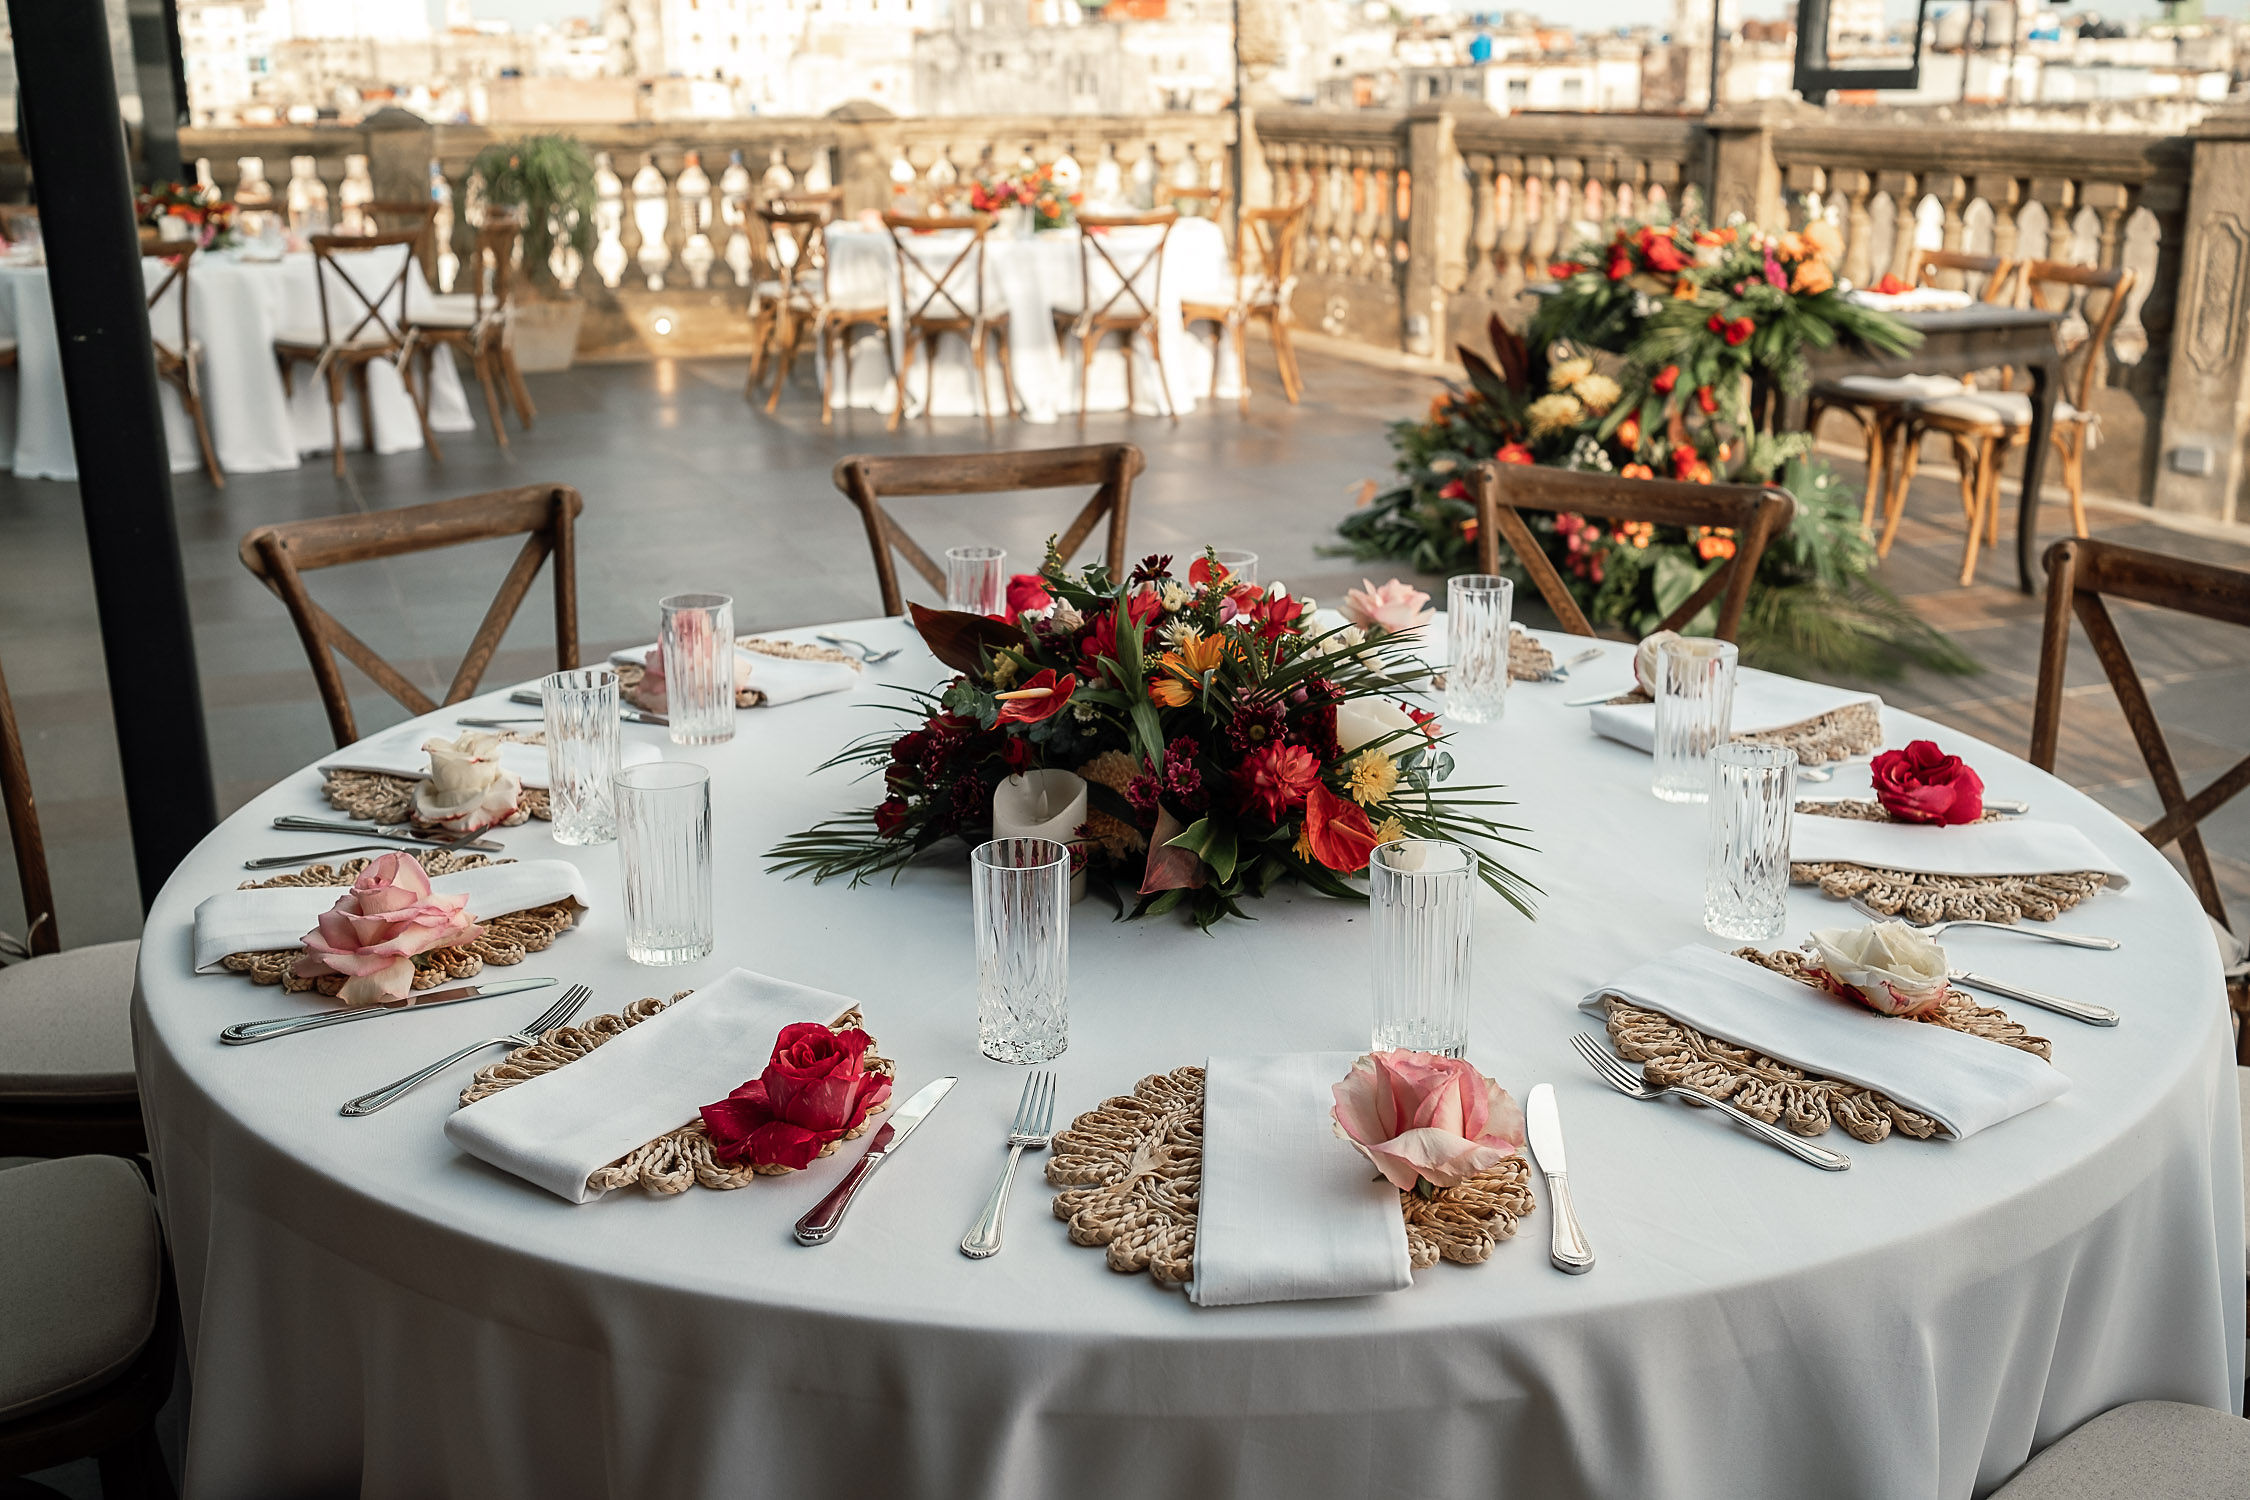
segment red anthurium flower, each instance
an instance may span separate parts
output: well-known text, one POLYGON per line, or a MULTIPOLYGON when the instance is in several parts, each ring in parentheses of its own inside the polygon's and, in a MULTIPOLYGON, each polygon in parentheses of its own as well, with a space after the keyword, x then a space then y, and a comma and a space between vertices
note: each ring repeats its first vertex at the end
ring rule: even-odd
POLYGON ((1624 279, 1631 274, 1633 268, 1631 252, 1622 241, 1614 244, 1609 248, 1606 271, 1608 279, 1615 281, 1624 279))
POLYGON ((1077 685, 1076 675, 1066 675, 1058 680, 1053 670, 1045 669, 1033 676, 1019 688, 994 694, 1000 705, 997 724, 1021 723, 1028 724, 1040 722, 1056 713, 1068 702, 1077 685))
POLYGON ((1315 857, 1326 867, 1344 874, 1366 869, 1376 840, 1366 813, 1356 804, 1337 797, 1323 784, 1315 782, 1306 798, 1304 830, 1315 857))
POLYGON ((1695 393, 1695 399, 1700 410, 1707 415, 1714 414, 1717 409, 1717 400, 1712 388, 1708 386, 1700 386, 1695 393))
POLYGON ((1464 501, 1470 500, 1472 496, 1464 481, 1457 478, 1448 482, 1439 492, 1440 498, 1464 501))
POLYGON ((1678 365, 1667 365, 1652 380, 1651 384, 1653 389, 1662 394, 1669 394, 1675 389, 1680 373, 1678 365))
POLYGON ((1190 584, 1209 586, 1216 584, 1223 586, 1232 575, 1224 565, 1214 564, 1208 556, 1196 558, 1190 565, 1188 575, 1190 584))
POLYGON ((1580 263, 1566 260, 1551 263, 1548 269, 1551 278, 1557 280, 1568 279, 1586 268, 1580 263))
POLYGON ((864 1122, 868 1113, 890 1096, 891 1080, 863 1068, 869 1036, 856 1028, 837 1031, 818 1023, 798 1023, 782 1028, 762 1076, 739 1087, 727 1099, 702 1107, 701 1114, 719 1159, 803 1169, 829 1144, 864 1122))
POLYGON ((1494 454, 1494 462, 1502 464, 1533 465, 1536 461, 1528 447, 1521 443, 1512 441, 1501 446, 1494 454))
POLYGON ((1640 234, 1640 244, 1643 257, 1651 269, 1664 274, 1675 274, 1687 268, 1692 263, 1690 257, 1681 251, 1669 233, 1645 227, 1640 234))
POLYGON ((1707 320, 1707 330, 1712 333, 1724 335, 1727 325, 1726 320, 1722 314, 1714 313, 1707 320))

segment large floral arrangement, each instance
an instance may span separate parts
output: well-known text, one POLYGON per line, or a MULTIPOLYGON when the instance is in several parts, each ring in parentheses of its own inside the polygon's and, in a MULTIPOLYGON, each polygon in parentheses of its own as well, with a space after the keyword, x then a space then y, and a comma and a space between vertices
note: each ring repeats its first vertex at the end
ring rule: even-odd
POLYGON ((824 822, 777 847, 775 869, 859 881, 906 863, 943 839, 987 837, 994 787, 1007 775, 1036 767, 1072 770, 1088 781, 1089 815, 1076 846, 1140 917, 1182 910, 1205 928, 1286 879, 1341 898, 1363 896, 1346 878, 1365 869, 1374 844, 1399 836, 1447 838, 1470 846, 1487 885, 1528 914, 1532 888, 1494 857, 1516 829, 1488 818, 1497 788, 1446 782, 1454 766, 1436 716, 1401 699, 1401 685, 1425 674, 1414 633, 1375 625, 1309 629, 1308 600, 1233 580, 1209 553, 1176 575, 1170 557, 1152 556, 1114 583, 1100 565, 1072 573, 1051 552, 1042 573, 1012 580, 1004 619, 915 609, 925 642, 957 675, 936 690, 908 694, 921 723, 903 735, 883 732, 853 743, 826 764, 880 767, 885 795, 878 805, 824 822))
POLYGON ((238 241, 235 205, 225 200, 215 188, 173 181, 154 184, 136 198, 137 221, 154 228, 170 217, 190 226, 189 237, 202 249, 223 248, 238 241))
MULTIPOLYGON (((1700 482, 1778 482, 1799 501, 1791 529, 1769 542, 1740 632, 1747 659, 1785 670, 1890 674, 1910 659, 1944 671, 1973 669, 1955 645, 1919 621, 1873 578, 1877 557, 1860 528, 1858 494, 1811 452, 1810 434, 1771 434, 1758 422, 1768 393, 1802 388, 1806 351, 1849 339, 1882 351, 1904 351, 1917 336, 1891 317, 1848 301, 1835 284, 1833 230, 1817 224, 1801 234, 1769 235, 1747 224, 1714 231, 1653 222, 1620 225, 1551 268, 1557 282, 1522 338, 1495 317, 1488 323, 1491 356, 1459 350, 1469 381, 1435 396, 1425 419, 1392 427, 1398 483, 1364 487, 1361 507, 1340 525, 1347 550, 1362 557, 1393 557, 1434 573, 1475 567, 1474 469, 1485 460, 1700 482)), ((1526 520, 1591 621, 1644 635, 1734 553, 1726 532, 1628 524, 1613 530, 1587 517, 1531 515, 1526 520)))
POLYGON ((1034 166, 1009 175, 982 178, 971 185, 970 206, 978 212, 994 212, 1019 207, 1031 209, 1034 229, 1065 228, 1075 222, 1076 209, 1082 201, 1083 193, 1056 181, 1050 166, 1034 166))

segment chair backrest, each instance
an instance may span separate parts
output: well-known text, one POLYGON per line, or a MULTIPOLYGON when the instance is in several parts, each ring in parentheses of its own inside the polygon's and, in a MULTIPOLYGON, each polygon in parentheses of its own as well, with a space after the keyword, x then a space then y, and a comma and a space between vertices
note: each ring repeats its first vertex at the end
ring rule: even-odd
POLYGON ((1145 213, 1122 215, 1079 215, 1083 322, 1138 323, 1152 322, 1162 298, 1161 287, 1164 256, 1170 234, 1179 217, 1176 209, 1164 208, 1145 213), (1155 228, 1154 236, 1130 236, 1130 230, 1155 228), (1121 243, 1114 231, 1128 230, 1128 237, 1121 243), (1105 296, 1097 303, 1097 285, 1105 296), (1096 265, 1102 268, 1097 281, 1096 265))
POLYGON ((1213 186, 1186 185, 1165 187, 1156 194, 1158 202, 1171 204, 1185 216, 1218 219, 1223 212, 1229 195, 1227 185, 1221 183, 1213 186))
POLYGON ((768 195, 767 206, 784 212, 811 212, 820 214, 827 221, 834 221, 840 213, 844 196, 843 188, 812 189, 799 187, 768 195))
POLYGON ((901 301, 909 323, 964 321, 981 324, 985 316, 986 238, 994 222, 992 215, 979 213, 958 217, 910 216, 886 212, 882 220, 895 245, 900 279, 901 301), (945 245, 932 254, 921 253, 933 247, 914 245, 915 237, 938 232, 964 233, 967 237, 948 259, 945 245))
POLYGON ((552 555, 557 669, 573 669, 578 663, 573 522, 584 506, 579 493, 566 485, 542 484, 383 511, 318 518, 258 527, 245 535, 238 548, 243 564, 286 604, 309 656, 338 747, 360 738, 335 654, 350 660, 396 700, 419 715, 441 707, 312 599, 301 575, 321 568, 406 555, 512 535, 527 536, 442 700, 449 705, 471 696, 543 563, 552 555))
POLYGON ((21 737, 4 674, 0 672, 0 798, 10 830, 28 926, 26 941, 32 956, 58 952, 61 947, 54 917, 50 877, 21 737))
POLYGON ((2106 600, 2112 598, 2250 629, 2250 572, 2089 539, 2068 539, 2052 545, 2045 554, 2048 585, 2029 757, 2041 769, 2054 771, 2058 747, 2070 621, 2075 612, 2111 685, 2164 808, 2163 815, 2140 831, 2158 849, 2176 843, 2199 901, 2213 918, 2227 924, 2221 895, 2197 825, 2250 784, 2250 757, 2245 757, 2192 797, 2188 796, 2138 674, 2113 621, 2106 600))
POLYGON ((143 260, 162 259, 172 262, 147 296, 152 338, 159 347, 180 358, 185 358, 190 348, 190 265, 196 250, 194 241, 177 241, 142 247, 143 260), (167 329, 159 326, 160 319, 176 328, 176 338, 167 340, 167 329))
POLYGON ((371 335, 396 346, 404 347, 409 276, 418 268, 414 253, 422 231, 384 231, 366 236, 312 236, 309 242, 314 255, 324 344, 331 349, 371 335), (399 246, 407 247, 394 268, 379 265, 377 252, 399 246))
POLYGON ((480 326, 489 314, 502 312, 509 306, 514 256, 521 231, 520 222, 512 218, 489 219, 477 229, 469 257, 461 272, 465 276, 474 297, 474 314, 480 326))
POLYGON ((1243 209, 1234 253, 1239 300, 1246 302, 1270 300, 1286 303, 1292 294, 1296 278, 1295 261, 1309 207, 1309 195, 1293 205, 1243 209))
POLYGON ((829 216, 820 209, 784 209, 767 206, 756 209, 756 216, 768 238, 774 264, 787 296, 814 288, 820 296, 825 294, 827 261, 824 235, 829 216))
POLYGON ((917 456, 847 456, 833 469, 833 483, 861 513, 872 553, 885 614, 898 616, 905 608, 892 555, 894 550, 941 593, 946 587, 946 570, 897 526, 883 505, 886 497, 997 493, 1093 485, 1098 488, 1054 544, 1067 562, 1105 514, 1108 518, 1105 560, 1112 576, 1122 578, 1128 557, 1126 540, 1132 481, 1146 466, 1141 450, 1127 443, 1026 451, 917 456))
POLYGON ((2129 269, 2099 267, 2036 259, 2023 266, 2021 296, 2025 305, 2066 314, 2065 321, 2057 336, 2065 344, 2063 389, 2055 393, 2082 411, 2089 410, 2108 343, 2135 282, 2135 273, 2129 269), (2073 338, 2073 322, 2079 325, 2078 336, 2073 338))
POLYGON ((1498 572, 1498 546, 1504 539, 1565 630, 1585 636, 1595 632, 1519 512, 1529 510, 1728 532, 1735 551, 1656 628, 1680 631, 1716 598, 1719 606, 1715 636, 1733 641, 1762 553, 1772 538, 1788 527, 1796 505, 1790 493, 1772 485, 1701 484, 1663 479, 1635 479, 1525 464, 1487 463, 1478 469, 1478 553, 1483 572, 1498 572))
POLYGON ((1958 273, 1963 280, 1981 276, 1983 280, 1976 294, 1978 301, 1995 304, 2009 301, 2014 295, 2022 262, 2003 257, 1950 250, 1917 248, 1913 254, 1907 280, 1915 286, 1936 286, 1942 273, 1958 273))

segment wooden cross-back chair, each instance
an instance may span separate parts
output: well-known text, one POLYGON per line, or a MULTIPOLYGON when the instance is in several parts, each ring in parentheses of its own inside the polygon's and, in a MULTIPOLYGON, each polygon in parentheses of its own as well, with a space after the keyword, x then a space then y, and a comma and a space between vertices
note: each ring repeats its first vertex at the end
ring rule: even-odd
POLYGON ((1499 545, 1505 541, 1566 632, 1590 636, 1596 633, 1520 514, 1522 510, 1577 514, 1583 517, 1725 531, 1734 551, 1690 596, 1668 614, 1656 629, 1681 630, 1715 600, 1719 601, 1715 637, 1734 641, 1762 553, 1773 537, 1788 527, 1796 505, 1789 492, 1770 485, 1703 484, 1661 479, 1634 479, 1524 464, 1487 463, 1479 467, 1477 489, 1479 566, 1486 574, 1499 572, 1499 545))
POLYGON ((1155 195, 1159 203, 1168 203, 1179 209, 1183 216, 1218 219, 1224 211, 1230 193, 1225 183, 1214 185, 1176 185, 1165 187, 1155 195))
POLYGON ((895 616, 905 611, 893 556, 894 551, 942 594, 946 587, 946 570, 897 525, 883 504, 886 498, 1013 492, 1094 485, 1096 490, 1055 542, 1061 556, 1068 562, 1106 514, 1105 562, 1113 578, 1122 578, 1128 563, 1127 538, 1132 482, 1146 468, 1143 453, 1131 444, 1106 444, 1028 451, 916 456, 848 456, 835 466, 833 484, 860 511, 873 557, 884 613, 895 616))
POLYGON ((1119 215, 1078 215, 1082 298, 1077 310, 1056 309, 1053 315, 1058 335, 1076 339, 1080 348, 1079 425, 1084 426, 1094 356, 1102 340, 1112 332, 1122 336, 1128 412, 1134 407, 1134 341, 1145 335, 1167 416, 1176 424, 1179 416, 1169 389, 1161 342, 1162 272, 1170 234, 1179 217, 1176 209, 1164 208, 1146 213, 1119 215), (1130 231, 1154 228, 1155 234, 1134 245, 1130 231), (1120 244, 1114 235, 1119 230, 1128 231, 1128 243, 1120 244), (1098 286, 1106 295, 1096 302, 1098 286))
MULTIPOLYGON (((2058 752, 2071 618, 2076 615, 2113 690, 2165 811, 2140 832, 2156 848, 2176 845, 2200 904, 2216 922, 2239 935, 2241 930, 2230 921, 2198 825, 2250 785, 2250 755, 2243 758, 2192 796, 2187 793, 2163 732, 2106 601, 2116 599, 2250 629, 2250 572, 2089 539, 2055 542, 2044 554, 2048 580, 2029 758, 2040 769, 2054 771, 2058 752)), ((2236 980, 2230 987, 2230 1001, 2246 1021, 2238 1040, 2239 1060, 2250 1064, 2250 980, 2236 980)))
POLYGON ((767 205, 753 211, 765 238, 773 282, 764 299, 763 348, 776 352, 754 357, 744 397, 755 400, 755 386, 763 365, 772 358, 775 372, 765 409, 771 415, 776 409, 808 328, 818 328, 827 304, 827 262, 825 232, 830 215, 822 208, 791 209, 767 205))
MULTIPOLYGON (((1298 404, 1303 388, 1290 333, 1292 301, 1296 282, 1295 259, 1310 196, 1291 206, 1243 209, 1233 250, 1233 300, 1213 303, 1182 298, 1182 323, 1211 322, 1234 347, 1239 383, 1238 409, 1246 414, 1250 395, 1245 334, 1250 321, 1262 321, 1269 331, 1285 396, 1291 404, 1298 404)), ((1214 358, 1211 394, 1216 397, 1219 376, 1218 361, 1214 358)))
POLYGON ((436 350, 441 346, 459 349, 468 359, 482 387, 492 432, 499 447, 508 448, 499 387, 504 383, 522 428, 529 430, 537 415, 516 362, 509 336, 513 262, 521 229, 514 217, 494 217, 479 227, 456 284, 467 283, 468 292, 429 293, 409 303, 419 303, 419 310, 410 312, 407 324, 422 371, 422 391, 430 391, 436 350))
POLYGON ((313 380, 326 382, 331 414, 333 466, 337 478, 345 473, 341 413, 347 379, 357 387, 366 447, 373 452, 375 435, 367 366, 378 358, 395 364, 419 422, 425 446, 433 458, 443 458, 428 422, 426 401, 414 382, 411 357, 415 342, 407 312, 408 281, 418 270, 413 251, 423 231, 409 229, 362 236, 312 236, 321 327, 317 330, 285 330, 273 342, 286 394, 296 365, 309 364, 313 380), (379 270, 362 263, 387 248, 407 247, 393 270, 379 270))
POLYGON ((543 564, 552 556, 557 667, 561 671, 578 666, 574 524, 584 505, 576 489, 556 484, 541 484, 372 513, 328 517, 257 527, 242 538, 238 551, 244 565, 286 604, 310 660, 338 748, 360 738, 336 655, 349 659, 394 699, 418 715, 441 706, 311 598, 302 575, 321 568, 412 554, 519 534, 526 538, 442 700, 448 705, 472 696, 515 614, 543 564))
POLYGON ((914 217, 888 212, 882 218, 895 246, 904 319, 903 334, 904 354, 896 372, 896 395, 887 426, 895 431, 905 410, 908 382, 918 342, 927 361, 925 415, 929 413, 935 393, 936 354, 941 339, 949 334, 963 340, 968 349, 979 409, 989 432, 992 428, 985 346, 990 335, 1003 381, 1003 394, 1012 416, 1018 407, 1009 348, 1010 317, 1007 308, 987 309, 986 240, 995 218, 978 212, 962 217, 914 217), (937 233, 965 234, 957 250, 950 244, 916 246, 916 237, 937 233))
POLYGON ((192 336, 190 269, 197 246, 191 241, 143 247, 143 260, 160 259, 172 262, 147 295, 155 368, 160 378, 173 386, 194 427, 207 474, 214 487, 225 488, 225 478, 216 456, 201 395, 202 349, 192 336), (170 327, 159 327, 160 315, 176 310, 176 319, 163 319, 170 327))

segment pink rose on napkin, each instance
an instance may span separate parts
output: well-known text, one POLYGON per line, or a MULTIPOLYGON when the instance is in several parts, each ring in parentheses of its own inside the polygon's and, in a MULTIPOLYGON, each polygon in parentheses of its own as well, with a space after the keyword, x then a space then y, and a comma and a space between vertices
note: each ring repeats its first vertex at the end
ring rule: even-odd
MULTIPOLYGON (((650 713, 669 714, 663 647, 659 645, 647 651, 642 678, 624 695, 630 703, 650 713)), ((753 665, 739 647, 735 654, 735 689, 738 701, 742 692, 750 685, 753 665)))
POLYGON ((1465 1061, 1400 1049, 1361 1056, 1345 1079, 1334 1085, 1333 1131, 1365 1155, 1396 1188, 1429 1195, 1436 1190, 1456 1186, 1514 1154, 1524 1141, 1524 1114, 1509 1094, 1465 1061))
POLYGON ((800 1169, 810 1164, 824 1147, 862 1124, 870 1112, 890 1097, 891 1080, 863 1068, 869 1034, 855 1028, 836 1030, 818 1023, 795 1023, 780 1031, 770 1060, 760 1077, 744 1084, 723 1100, 701 1108, 701 1115, 719 1160, 800 1169))
POLYGON ((414 821, 463 834, 474 834, 503 823, 517 814, 523 788, 519 778, 500 765, 500 737, 493 732, 471 730, 452 740, 432 738, 421 747, 430 756, 430 768, 415 794, 414 821))
POLYGON ((337 997, 346 1005, 380 1004, 410 995, 414 974, 413 955, 473 941, 483 932, 466 910, 466 896, 435 896, 428 875, 413 854, 387 853, 376 859, 303 940, 306 951, 293 968, 297 977, 318 979, 332 974, 347 978, 337 997))
POLYGON ((1395 633, 1411 631, 1431 620, 1435 614, 1428 606, 1430 596, 1395 578, 1378 587, 1364 580, 1362 587, 1348 590, 1342 612, 1353 623, 1365 628, 1378 628, 1395 633))
POLYGON ((1983 817, 1983 784, 1978 774, 1957 756, 1944 753, 1933 740, 1915 740, 1901 750, 1886 751, 1874 756, 1871 765, 1873 789, 1880 805, 1897 820, 1912 823, 1952 825, 1975 823, 1983 817))

